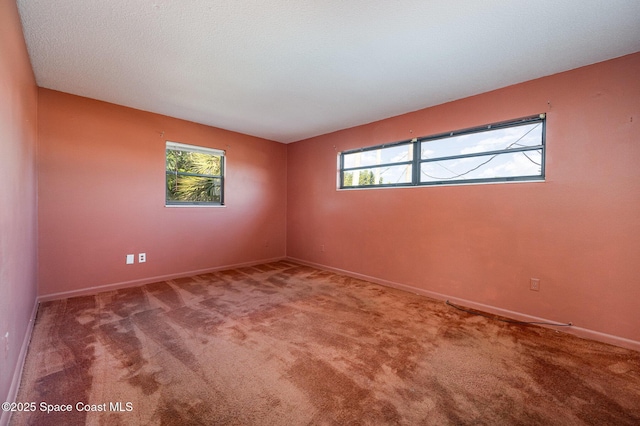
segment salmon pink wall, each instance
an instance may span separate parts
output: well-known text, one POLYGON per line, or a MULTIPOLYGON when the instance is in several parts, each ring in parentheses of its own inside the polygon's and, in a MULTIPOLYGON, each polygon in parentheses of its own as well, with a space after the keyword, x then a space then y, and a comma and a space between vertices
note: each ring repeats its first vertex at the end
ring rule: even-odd
MULTIPOLYGON (((37 286, 36 279, 37 257, 36 176, 37 100, 37 88, 22 33, 18 12, 14 1, 0 1, 0 247, 0 403, 15 397, 22 362, 27 346, 31 320, 35 307, 37 286)), ((8 413, 0 412, 0 425, 8 421, 8 413)))
POLYGON ((373 278, 392 285, 407 286, 424 294, 455 298, 491 311, 575 324, 571 332, 640 349, 640 78, 640 53, 627 56, 362 126, 291 144, 288 148, 287 254, 292 258, 373 278), (336 157, 340 151, 497 122, 547 112, 547 143, 546 182, 540 183, 499 184, 336 191, 336 157), (529 291, 530 278, 540 278, 540 292, 529 291))
POLYGON ((49 90, 39 88, 39 142, 38 165, 39 189, 39 292, 44 298, 60 293, 81 291, 107 285, 128 285, 239 264, 285 257, 286 173, 286 145, 180 120, 49 90), (227 150, 225 207, 165 207, 165 140, 227 150), (136 254, 136 264, 125 265, 126 254, 136 254), (137 264, 137 252, 147 254, 147 263, 137 264))

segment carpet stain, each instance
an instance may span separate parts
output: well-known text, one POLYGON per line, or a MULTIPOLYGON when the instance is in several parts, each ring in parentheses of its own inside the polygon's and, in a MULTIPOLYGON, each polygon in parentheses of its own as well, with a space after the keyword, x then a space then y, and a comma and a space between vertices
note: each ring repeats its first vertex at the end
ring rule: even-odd
POLYGON ((103 311, 109 314, 114 314, 122 318, 126 318, 135 313, 149 309, 149 303, 145 292, 142 287, 134 287, 132 288, 122 289, 118 290, 114 293, 110 294, 111 300, 105 301, 105 305, 103 311))
POLYGON ((173 322, 187 330, 194 330, 204 335, 214 334, 220 325, 224 323, 224 317, 209 310, 201 309, 194 309, 188 306, 183 306, 167 312, 167 317, 171 319, 173 322))
POLYGON ((180 307, 184 305, 184 301, 179 294, 169 283, 165 282, 160 282, 156 283, 150 284, 146 286, 147 292, 152 295, 158 299, 171 309, 175 309, 180 307))
MULTIPOLYGON (((56 342, 56 356, 48 360, 50 368, 45 371, 50 371, 37 378, 33 384, 33 392, 30 401, 36 401, 39 409, 41 402, 51 405, 67 405, 71 401, 87 401, 93 385, 93 377, 91 369, 95 360, 95 346, 97 342, 93 329, 97 321, 89 319, 95 317, 97 303, 93 296, 78 297, 72 301, 63 300, 43 304, 47 312, 48 324, 45 331, 51 340, 56 342)), ((68 422, 72 424, 84 424, 88 413, 80 411, 60 412, 56 411, 48 413, 40 409, 32 413, 31 424, 52 425, 68 422)))
POLYGON ((132 373, 134 373, 141 369, 147 362, 142 353, 142 344, 134 329, 132 320, 129 318, 125 318, 119 321, 102 325, 100 326, 98 335, 110 353, 121 362, 121 365, 132 373))
POLYGON ((303 355, 295 362, 288 371, 291 381, 301 388, 308 396, 311 402, 318 409, 314 420, 322 422, 332 421, 341 424, 397 424, 401 418, 396 408, 387 401, 377 399, 371 389, 367 389, 359 385, 347 375, 339 371, 327 362, 308 355, 303 355))
POLYGON ((166 350, 166 352, 178 360, 188 368, 194 371, 198 371, 200 366, 196 358, 188 346, 181 337, 171 326, 170 322, 166 320, 166 316, 163 310, 159 309, 156 309, 138 313, 133 316, 134 323, 141 329, 144 334, 166 350))

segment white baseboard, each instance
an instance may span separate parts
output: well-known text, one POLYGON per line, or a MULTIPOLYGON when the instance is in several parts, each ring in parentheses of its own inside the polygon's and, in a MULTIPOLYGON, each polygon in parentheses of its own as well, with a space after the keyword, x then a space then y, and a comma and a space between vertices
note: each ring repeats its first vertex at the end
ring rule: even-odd
MULTIPOLYGON (((39 304, 37 300, 34 300, 34 304, 29 322, 23 340, 17 362, 14 372, 9 392, 6 398, 6 402, 15 402, 21 382, 22 374, 34 326, 39 304)), ((8 425, 11 417, 11 412, 2 411, 0 414, 0 426, 4 426, 8 425)))
POLYGON ((156 282, 214 272, 224 270, 245 267, 284 260, 287 258, 285 256, 242 263, 189 271, 159 276, 155 276, 141 279, 96 286, 75 290, 47 294, 38 296, 38 302, 44 302, 81 296, 97 294, 101 292, 139 286, 156 282))
MULTIPOLYGON (((502 316, 520 321, 535 322, 542 322, 557 323, 555 321, 480 303, 443 294, 370 276, 324 265, 288 256, 286 260, 338 273, 344 275, 359 279, 421 295, 434 299, 444 301, 448 300, 456 304, 473 309, 488 313, 502 316)), ((578 337, 592 340, 634 350, 640 352, 640 341, 637 341, 584 328, 573 325, 570 327, 558 327, 541 325, 544 327, 574 335, 578 337)))

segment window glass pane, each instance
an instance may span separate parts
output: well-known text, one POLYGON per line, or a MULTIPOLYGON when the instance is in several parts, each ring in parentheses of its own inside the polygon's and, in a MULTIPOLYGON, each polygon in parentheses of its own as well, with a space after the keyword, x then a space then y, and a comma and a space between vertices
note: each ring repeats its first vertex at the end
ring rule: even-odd
POLYGON ((378 167, 348 171, 344 172, 343 187, 365 186, 376 185, 382 185, 408 183, 412 182, 412 167, 410 163, 406 165, 378 167))
POLYGON ((477 179, 507 178, 521 176, 541 176, 542 150, 528 151, 500 154, 454 159, 421 163, 420 182, 453 181, 460 180, 477 179))
POLYGON ((176 173, 167 172, 167 202, 210 202, 219 203, 221 200, 221 178, 217 177, 209 177, 187 176, 176 173))
POLYGON ((344 155, 344 168, 348 168, 366 166, 371 166, 400 162, 411 161, 413 157, 413 145, 411 144, 404 145, 352 153, 344 155))
POLYGON ((541 122, 536 122, 525 125, 462 135, 429 141, 422 142, 421 151, 421 159, 430 159, 451 156, 470 154, 474 153, 519 148, 529 146, 537 146, 542 144, 542 129, 543 127, 541 122))
POLYGON ((166 167, 168 171, 188 172, 189 173, 209 175, 219 176, 222 174, 221 165, 221 156, 196 152, 173 150, 167 150, 166 155, 166 167))

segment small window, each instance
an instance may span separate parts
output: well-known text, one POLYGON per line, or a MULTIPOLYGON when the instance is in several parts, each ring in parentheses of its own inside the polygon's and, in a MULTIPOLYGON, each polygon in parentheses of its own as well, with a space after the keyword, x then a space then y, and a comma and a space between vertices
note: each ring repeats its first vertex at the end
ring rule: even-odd
POLYGON ((343 162, 343 187, 384 186, 402 184, 410 184, 412 179, 413 146, 410 142, 391 146, 376 147, 351 153, 345 153, 342 158, 343 162))
POLYGON ((419 138, 413 140, 343 152, 339 156, 339 187, 343 189, 369 187, 406 186, 537 180, 544 180, 545 114, 432 136, 419 138))
POLYGON ((224 205, 224 167, 225 151, 188 145, 167 141, 166 146, 166 205, 224 205))

